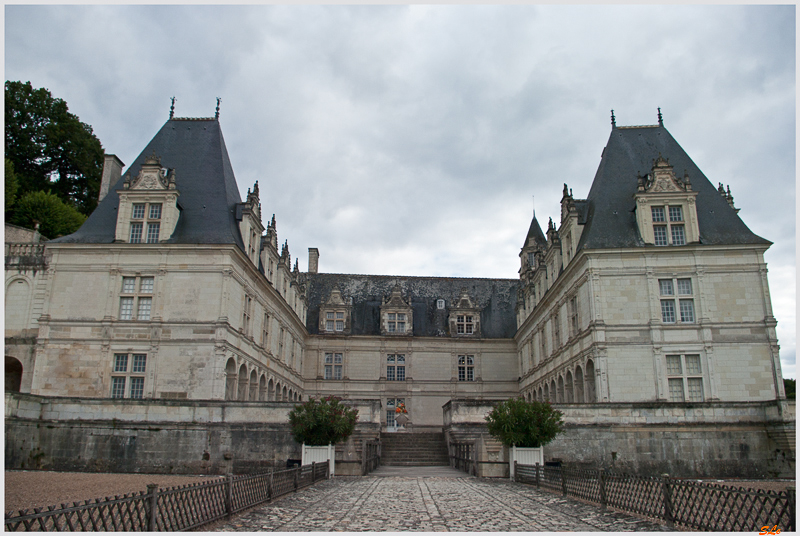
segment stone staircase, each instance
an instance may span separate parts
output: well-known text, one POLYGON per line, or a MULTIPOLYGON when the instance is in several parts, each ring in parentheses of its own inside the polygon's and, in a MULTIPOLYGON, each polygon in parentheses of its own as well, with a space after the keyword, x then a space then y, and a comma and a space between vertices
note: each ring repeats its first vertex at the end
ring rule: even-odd
POLYGON ((400 432, 396 433, 381 433, 381 466, 449 466, 448 452, 443 433, 411 433, 400 432))

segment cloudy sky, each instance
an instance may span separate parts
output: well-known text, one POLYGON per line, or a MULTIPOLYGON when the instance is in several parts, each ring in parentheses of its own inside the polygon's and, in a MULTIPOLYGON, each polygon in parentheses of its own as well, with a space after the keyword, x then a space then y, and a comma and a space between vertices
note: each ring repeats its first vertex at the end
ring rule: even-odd
POLYGON ((27 81, 64 99, 73 113, 92 126, 106 150, 130 164, 168 118, 171 96, 177 97, 176 116, 213 117, 217 96, 222 98, 220 121, 242 194, 258 179, 265 220, 275 212, 280 242, 285 240, 305 271, 308 247, 319 247, 321 272, 517 278, 519 252, 535 206, 538 221, 558 220, 562 186, 566 181, 578 199, 586 196, 610 132, 610 110, 614 108, 618 125, 655 124, 660 106, 668 129, 713 183, 729 184, 741 217, 755 233, 775 243, 766 254, 785 377, 795 377, 795 133, 795 6, 353 6, 5 6, 5 79, 27 81))

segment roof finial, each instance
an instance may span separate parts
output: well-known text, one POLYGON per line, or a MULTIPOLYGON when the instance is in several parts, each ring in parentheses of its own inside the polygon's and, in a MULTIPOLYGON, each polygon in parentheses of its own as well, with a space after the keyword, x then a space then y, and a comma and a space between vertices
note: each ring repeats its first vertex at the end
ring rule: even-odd
POLYGON ((220 106, 221 98, 219 97, 217 97, 217 103, 215 116, 215 120, 218 120, 219 118, 220 106))
POLYGON ((170 110, 169 119, 173 119, 174 115, 174 111, 176 99, 174 96, 171 99, 171 105, 170 110))
POLYGON ((612 128, 616 128, 616 119, 614 114, 614 110, 612 108, 611 113, 611 118, 612 128))
POLYGON ((658 107, 658 120, 659 126, 663 126, 663 119, 660 107, 658 107))

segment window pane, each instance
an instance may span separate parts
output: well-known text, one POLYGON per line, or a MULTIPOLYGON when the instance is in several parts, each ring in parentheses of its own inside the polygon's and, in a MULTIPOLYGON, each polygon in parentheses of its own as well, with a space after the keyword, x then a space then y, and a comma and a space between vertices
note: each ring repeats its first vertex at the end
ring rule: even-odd
POLYGON ((144 218, 145 210, 145 204, 134 203, 132 207, 132 219, 140 219, 144 218))
POLYGON ((125 386, 126 377, 112 377, 112 383, 111 398, 124 398, 125 386))
POLYGON ((333 354, 331 353, 326 353, 325 356, 325 363, 332 363, 333 361, 333 354))
POLYGON ((159 239, 160 227, 160 223, 149 223, 148 226, 147 239, 147 243, 157 243, 159 239))
POLYGON ((680 310, 681 322, 690 323, 695 322, 694 313, 693 300, 689 299, 681 299, 679 304, 680 310))
POLYGON ((659 289, 661 295, 668 295, 670 296, 674 294, 673 284, 672 280, 659 280, 659 289))
POLYGON ((140 292, 146 294, 152 294, 154 282, 154 278, 150 277, 146 277, 141 279, 140 292))
POLYGON ((133 303, 133 297, 124 297, 120 299, 120 311, 119 316, 120 320, 132 320, 133 303))
POLYGON ((695 402, 699 402, 703 401, 703 397, 702 378, 689 378, 687 381, 689 400, 695 402))
POLYGON ((387 355, 387 363, 395 363, 395 356, 394 354, 391 354, 387 355))
POLYGON ((672 245, 685 245, 685 240, 684 225, 671 225, 672 241, 672 245))
POLYGON ((344 324, 342 320, 336 320, 335 323, 335 327, 336 331, 343 331, 343 328, 344 324))
POLYGON ((675 306, 673 300, 662 300, 661 303, 662 317, 662 321, 666 323, 673 323, 676 321, 675 314, 675 306))
POLYGON ((332 365, 325 365, 324 372, 324 379, 332 379, 332 365))
POLYGON ((334 355, 335 359, 334 360, 335 363, 342 363, 343 361, 343 356, 341 353, 337 353, 335 354, 334 355))
POLYGON ((400 321, 404 321, 406 315, 403 313, 398 313, 397 316, 397 320, 400 321))
POLYGON ((397 381, 404 381, 405 379, 405 367, 403 366, 397 366, 397 381))
POLYGON ((334 331, 334 321, 332 320, 327 320, 326 323, 326 331, 334 331))
POLYGON ((397 325, 397 332, 405 332, 405 322, 398 322, 397 325))
POLYGON ((668 245, 667 236, 667 230, 666 226, 654 226, 654 244, 657 246, 664 246, 668 245))
POLYGON ((458 381, 465 381, 466 379, 466 367, 462 366, 458 366, 458 381))
POLYGON ((147 297, 145 298, 139 298, 138 310, 137 315, 138 320, 150 320, 151 306, 152 298, 147 297))
POLYGON ((334 368, 334 379, 338 380, 342 379, 342 365, 335 365, 334 368))
POLYGON ((334 313, 332 312, 327 312, 326 315, 326 319, 334 319, 334 313))
POLYGON ((473 365, 474 364, 474 360, 473 356, 469 355, 470 356, 466 356, 467 360, 467 364, 469 365, 473 365))
POLYGON ((467 324, 466 327, 466 334, 472 334, 473 332, 473 325, 471 324, 467 324))
POLYGON ((388 332, 395 332, 395 322, 389 322, 388 325, 388 332))
POLYGON ((437 300, 437 308, 440 309, 440 310, 445 308, 445 301, 441 299, 437 300))
POLYGON ((465 330, 464 325, 463 323, 457 323, 457 333, 460 334, 464 334, 465 330))
POLYGON ((682 210, 682 206, 669 206, 669 214, 670 222, 683 222, 682 210))
POLYGON ((133 354, 133 361, 132 372, 137 373, 144 373, 146 368, 146 354, 133 354))
POLYGON ((130 243, 141 243, 142 237, 142 223, 140 222, 138 223, 131 223, 130 234, 130 243))
POLYGON ((652 220, 655 222, 662 222, 666 221, 665 218, 665 214, 664 207, 651 207, 652 215, 652 220))
POLYGON ((395 379, 395 366, 387 366, 387 381, 394 381, 395 379))
POLYGON ((467 367, 467 381, 474 381, 474 371, 473 367, 467 367))
POLYGON ((395 406, 395 399, 387 399, 387 407, 392 408, 396 407, 395 406))
POLYGON ((396 360, 398 364, 401 363, 405 363, 405 358, 404 354, 397 354, 396 356, 396 360))
POLYGON ((135 292, 135 278, 124 277, 123 282, 122 293, 131 293, 135 292))
POLYGON ((684 402, 683 379, 681 378, 673 378, 668 380, 670 401, 675 402, 684 402))
POLYGON ((687 374, 700 374, 701 372, 700 355, 685 355, 686 364, 686 368, 687 374))
POLYGON ((134 398, 139 399, 143 398, 143 394, 144 378, 140 377, 132 377, 131 380, 130 394, 130 398, 134 398))
POLYGON ((396 317, 395 313, 388 313, 388 320, 392 321, 396 319, 396 317))
POLYGON ((161 217, 161 213, 162 205, 160 204, 151 204, 150 207, 149 215, 149 219, 160 219, 161 217))
POLYGON ((344 317, 344 313, 342 312, 336 312, 336 319, 343 319, 344 317))
POLYGON ((681 355, 666 355, 667 367, 667 373, 670 375, 681 375, 681 355))
POLYGON ((691 279, 678 279, 677 281, 678 295, 692 295, 692 288, 691 279))
POLYGON ((460 365, 464 365, 466 361, 466 356, 462 355, 458 356, 458 364, 460 365))
POLYGON ((115 354, 114 372, 127 372, 128 354, 115 354))

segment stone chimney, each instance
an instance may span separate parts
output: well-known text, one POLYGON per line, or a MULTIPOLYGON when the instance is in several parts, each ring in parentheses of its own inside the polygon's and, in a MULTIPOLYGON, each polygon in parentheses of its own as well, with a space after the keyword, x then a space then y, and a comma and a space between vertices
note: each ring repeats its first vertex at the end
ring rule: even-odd
POLYGON ((317 248, 309 248, 308 252, 309 256, 308 273, 318 273, 319 251, 317 248))
POLYGON ((124 163, 114 155, 107 154, 104 158, 104 162, 98 202, 102 200, 108 193, 111 187, 117 183, 121 176, 121 171, 124 166, 124 163))

